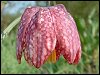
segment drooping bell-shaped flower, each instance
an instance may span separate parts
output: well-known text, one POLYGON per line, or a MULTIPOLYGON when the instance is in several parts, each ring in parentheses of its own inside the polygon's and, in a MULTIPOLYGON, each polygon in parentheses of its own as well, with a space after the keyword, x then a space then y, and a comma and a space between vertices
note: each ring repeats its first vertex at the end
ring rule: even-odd
POLYGON ((38 68, 42 65, 48 60, 49 60, 55 63, 59 58, 61 54, 62 55, 63 55, 65 59, 66 59, 69 64, 77 64, 79 61, 81 57, 81 45, 79 36, 75 22, 71 15, 70 15, 62 4, 58 4, 58 5, 47 7, 35 7, 27 8, 23 14, 21 20, 20 25, 18 30, 17 43, 17 54, 16 52, 18 62, 21 63, 22 51, 24 54, 25 60, 30 64, 36 66, 34 67, 38 68))

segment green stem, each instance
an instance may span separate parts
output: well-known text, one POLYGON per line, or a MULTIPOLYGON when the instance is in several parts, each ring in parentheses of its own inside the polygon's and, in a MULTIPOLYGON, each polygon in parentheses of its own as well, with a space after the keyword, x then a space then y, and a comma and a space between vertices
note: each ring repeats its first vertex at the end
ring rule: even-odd
POLYGON ((53 1, 53 5, 56 5, 56 1, 53 1))
POLYGON ((48 2, 48 6, 50 6, 51 5, 49 0, 48 2))
POLYGON ((1 36, 1 42, 5 37, 8 33, 9 34, 10 31, 17 25, 21 18, 21 16, 19 17, 12 22, 2 33, 1 36))

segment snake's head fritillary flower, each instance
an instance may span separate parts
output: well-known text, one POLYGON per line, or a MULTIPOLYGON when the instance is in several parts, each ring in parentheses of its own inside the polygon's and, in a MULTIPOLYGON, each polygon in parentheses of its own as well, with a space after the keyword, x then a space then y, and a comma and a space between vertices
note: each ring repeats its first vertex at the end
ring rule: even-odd
POLYGON ((81 45, 79 36, 77 28, 74 20, 71 15, 70 15, 62 4, 58 4, 58 5, 47 7, 35 7, 27 8, 24 12, 21 19, 20 25, 18 30, 17 43, 17 54, 16 52, 18 62, 21 63, 22 51, 24 54, 25 60, 30 64, 33 66, 33 65, 37 68, 38 68, 42 65, 48 60, 54 63, 59 59, 60 55, 63 55, 65 59, 66 59, 69 64, 77 64, 79 61, 81 57, 81 45))

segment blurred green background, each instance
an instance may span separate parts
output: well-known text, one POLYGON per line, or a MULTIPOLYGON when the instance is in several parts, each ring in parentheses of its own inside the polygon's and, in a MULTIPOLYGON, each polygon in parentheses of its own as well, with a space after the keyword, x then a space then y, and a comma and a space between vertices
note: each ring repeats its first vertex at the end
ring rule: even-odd
MULTIPOLYGON (((1 73, 4 74, 9 74, 13 73, 16 74, 16 73, 20 74, 24 73, 25 74, 31 74, 29 73, 36 74, 60 74, 58 73, 66 74, 64 73, 75 74, 73 73, 80 74, 86 73, 91 74, 89 73, 98 74, 99 72, 99 2, 97 1, 56 1, 56 4, 64 4, 66 8, 71 14, 74 18, 76 22, 80 37, 82 46, 82 57, 78 65, 69 65, 63 57, 62 55, 60 58, 56 63, 56 64, 49 63, 45 63, 42 67, 38 69, 33 66, 29 66, 26 62, 23 56, 22 59, 22 63, 20 64, 18 64, 16 57, 16 39, 17 31, 19 24, 17 24, 4 40, 1 43, 1 73)), ((33 4, 25 4, 28 2, 23 2, 23 3, 16 1, 15 2, 9 1, 2 1, 1 4, 1 31, 2 31, 15 19, 21 15, 26 7, 31 5, 36 6, 36 5, 41 6, 46 6, 47 4, 47 2, 43 1, 33 1, 33 4), (17 9, 19 5, 23 5, 24 6, 17 11, 17 9)), ((51 5, 53 5, 53 2, 51 2, 51 5)))

